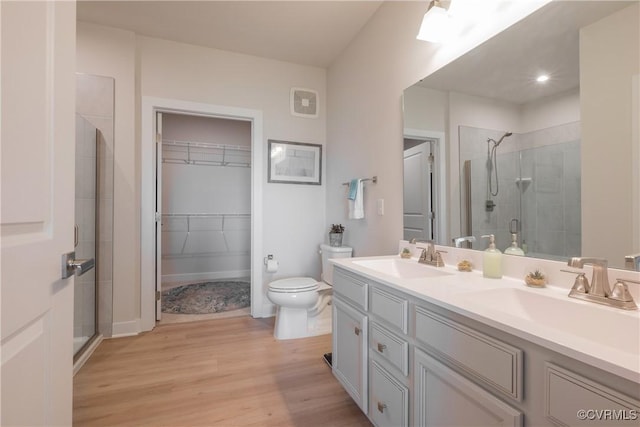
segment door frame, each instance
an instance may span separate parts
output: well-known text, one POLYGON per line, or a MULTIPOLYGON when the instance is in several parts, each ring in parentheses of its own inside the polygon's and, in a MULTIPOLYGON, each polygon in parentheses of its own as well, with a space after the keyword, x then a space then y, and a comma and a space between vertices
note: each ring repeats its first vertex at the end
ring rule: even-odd
POLYGON ((156 322, 156 282, 155 275, 156 269, 155 236, 156 157, 155 128, 156 112, 209 116, 226 119, 250 121, 252 125, 251 140, 252 154, 251 179, 251 317, 266 317, 272 314, 265 309, 262 281, 262 258, 258 255, 262 252, 263 208, 262 198, 264 153, 263 146, 263 124, 262 111, 249 109, 162 98, 142 96, 141 131, 141 238, 140 281, 141 327, 142 331, 153 330, 156 322))
POLYGON ((447 188, 446 185, 447 179, 445 179, 447 172, 447 159, 445 145, 445 134, 441 132, 418 129, 405 128, 403 134, 403 138, 433 141, 435 161, 433 165, 433 176, 436 202, 436 220, 434 226, 434 233, 436 237, 436 243, 445 245, 449 245, 450 240, 447 232, 448 218, 446 203, 447 188))

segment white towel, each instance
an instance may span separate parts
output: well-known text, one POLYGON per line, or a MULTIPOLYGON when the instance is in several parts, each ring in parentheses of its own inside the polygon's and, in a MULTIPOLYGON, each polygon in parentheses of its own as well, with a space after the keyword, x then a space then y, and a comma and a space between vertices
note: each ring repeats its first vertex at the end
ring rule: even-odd
POLYGON ((363 189, 363 179, 358 179, 356 194, 354 200, 348 199, 349 213, 349 219, 363 219, 364 217, 363 189))

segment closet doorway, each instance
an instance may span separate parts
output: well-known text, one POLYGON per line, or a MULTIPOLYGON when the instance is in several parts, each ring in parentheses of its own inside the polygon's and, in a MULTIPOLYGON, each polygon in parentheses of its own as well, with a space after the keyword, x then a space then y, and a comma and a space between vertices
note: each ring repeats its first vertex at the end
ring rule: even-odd
POLYGON ((239 120, 251 123, 251 254, 251 317, 269 317, 271 313, 263 288, 263 244, 262 233, 263 211, 262 188, 264 179, 263 116, 261 111, 257 110, 172 99, 143 96, 141 108, 141 231, 140 309, 141 313, 139 331, 151 331, 156 326, 157 296, 161 289, 161 262, 162 250, 157 251, 156 235, 163 236, 157 231, 161 226, 161 212, 157 211, 156 189, 161 171, 157 170, 157 165, 163 166, 156 160, 161 157, 162 141, 158 134, 157 119, 157 112, 222 118, 232 120, 239 120))
POLYGON ((165 323, 170 323, 250 314, 251 294, 251 206, 252 126, 251 121, 180 113, 156 112, 157 147, 156 168, 157 172, 156 209, 159 218, 156 229, 156 268, 157 294, 156 319, 165 323))

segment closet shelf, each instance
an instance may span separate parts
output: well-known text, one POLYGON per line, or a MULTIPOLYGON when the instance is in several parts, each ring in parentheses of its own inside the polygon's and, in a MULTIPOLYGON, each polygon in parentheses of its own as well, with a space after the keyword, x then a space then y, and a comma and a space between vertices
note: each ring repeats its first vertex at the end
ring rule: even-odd
POLYGON ((161 216, 164 217, 179 217, 183 218, 190 217, 212 218, 227 217, 247 217, 247 218, 251 216, 251 214, 243 213, 162 213, 161 216))
POLYGON ((190 141, 168 140, 163 140, 162 163, 217 166, 234 167, 251 167, 251 147, 210 143, 190 141))

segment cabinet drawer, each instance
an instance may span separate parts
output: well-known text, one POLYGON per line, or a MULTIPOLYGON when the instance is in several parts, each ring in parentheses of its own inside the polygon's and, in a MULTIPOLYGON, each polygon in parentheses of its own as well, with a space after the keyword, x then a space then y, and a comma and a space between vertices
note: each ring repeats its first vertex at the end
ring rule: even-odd
POLYGON ((522 380, 523 354, 521 350, 516 348, 420 307, 416 307, 416 338, 435 354, 458 368, 462 371, 498 391, 518 401, 522 401, 522 380))
POLYGON ((404 340, 377 324, 371 322, 370 345, 371 350, 378 354, 388 361, 392 365, 399 369, 405 376, 408 375, 408 343, 404 340))
POLYGON ((397 328, 406 334, 407 333, 408 315, 408 301, 405 299, 391 294, 376 288, 372 288, 371 293, 371 301, 370 312, 397 328))
POLYGON ((413 407, 414 415, 413 424, 417 427, 442 426, 487 426, 522 427, 524 414, 507 404, 422 351, 416 349, 414 353, 414 384, 413 407))
POLYGON ((408 426, 408 407, 409 393, 408 389, 383 368, 376 361, 371 361, 371 374, 370 404, 369 417, 376 426, 381 427, 385 427, 392 426, 397 427, 408 426))
POLYGON ((356 306, 366 311, 367 307, 367 283, 360 277, 354 275, 344 270, 334 266, 333 281, 333 292, 340 294, 356 306))
POLYGON ((558 425, 610 425, 623 426, 630 425, 637 426, 640 415, 640 402, 634 399, 619 393, 593 381, 547 362, 545 372, 545 416, 558 425), (579 419, 580 411, 590 411, 586 413, 587 419, 579 419))

